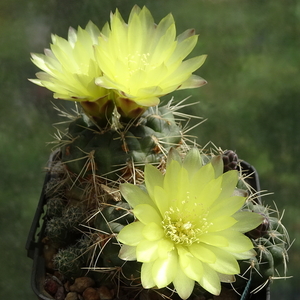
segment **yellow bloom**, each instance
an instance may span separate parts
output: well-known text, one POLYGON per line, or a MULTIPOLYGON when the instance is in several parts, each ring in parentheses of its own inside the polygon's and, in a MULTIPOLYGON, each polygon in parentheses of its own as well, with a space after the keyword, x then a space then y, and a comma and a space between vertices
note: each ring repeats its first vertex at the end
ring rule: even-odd
POLYGON ((219 295, 221 288, 220 281, 229 282, 234 281, 234 275, 240 272, 239 265, 236 259, 248 259, 255 255, 251 240, 243 234, 259 225, 262 221, 262 215, 250 212, 240 211, 245 202, 245 198, 233 195, 238 179, 238 172, 234 170, 223 173, 223 164, 221 156, 215 157, 210 163, 203 165, 198 149, 192 149, 187 155, 183 162, 175 156, 168 163, 165 176, 152 165, 147 165, 145 169, 145 179, 146 191, 135 185, 125 183, 121 185, 121 193, 132 207, 137 221, 125 226, 118 235, 119 242, 123 243, 119 256, 125 260, 136 260, 143 263, 141 270, 141 280, 144 288, 165 287, 172 283, 181 298, 186 299, 191 295, 195 282, 214 295, 219 295))
POLYGON ((44 72, 38 72, 36 75, 38 79, 30 79, 30 81, 38 85, 45 87, 54 92, 54 98, 81 102, 85 108, 87 108, 89 114, 96 115, 100 113, 96 110, 105 110, 108 91, 105 89, 96 85, 95 80, 96 77, 102 76, 101 70, 95 60, 93 46, 98 43, 98 37, 101 31, 90 21, 84 30, 80 26, 77 31, 72 28, 69 29, 68 36, 68 40, 56 35, 52 35, 52 43, 50 46, 51 49, 45 49, 45 54, 31 54, 32 58, 32 62, 44 72), (89 104, 85 102, 95 102, 89 104))
MULTIPOLYGON (((104 74, 95 80, 98 85, 117 92, 116 102, 121 109, 121 113, 128 114, 126 104, 122 103, 123 99, 129 100, 136 103, 135 108, 154 106, 159 103, 159 97, 179 89, 194 88, 204 85, 207 81, 197 76, 191 74, 196 70, 204 63, 206 56, 204 55, 196 57, 183 61, 194 48, 198 38, 193 29, 186 30, 176 38, 176 29, 173 17, 170 13, 156 25, 150 12, 145 6, 141 10, 138 6, 134 6, 130 14, 128 24, 125 23, 118 11, 111 15, 110 25, 107 23, 104 27, 99 38, 99 42, 95 49, 95 55, 99 65, 104 74)), ((132 106, 129 110, 134 110, 132 106)))

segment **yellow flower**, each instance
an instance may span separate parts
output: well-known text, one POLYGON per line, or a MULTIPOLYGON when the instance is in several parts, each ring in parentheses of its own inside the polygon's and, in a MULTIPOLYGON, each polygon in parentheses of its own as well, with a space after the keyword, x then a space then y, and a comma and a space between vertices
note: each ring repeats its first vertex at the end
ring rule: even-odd
POLYGON ((204 63, 206 56, 204 55, 196 57, 183 61, 193 49, 197 42, 198 37, 193 29, 186 30, 176 38, 176 29, 173 17, 170 13, 156 25, 150 12, 145 6, 141 10, 138 6, 134 6, 130 14, 128 24, 125 23, 118 10, 111 16, 110 25, 107 23, 104 27, 99 38, 99 42, 95 49, 95 55, 103 75, 96 79, 96 84, 105 88, 115 90, 117 93, 116 99, 117 105, 125 115, 135 108, 154 106, 160 102, 159 97, 179 89, 194 88, 204 85, 206 81, 200 77, 192 74, 196 70, 204 63), (131 108, 126 108, 129 100, 135 102, 135 106, 130 102, 131 108), (121 103, 124 99, 128 102, 121 103))
POLYGON ((40 54, 32 53, 32 62, 44 72, 38 72, 36 75, 38 79, 30 79, 31 82, 44 87, 54 92, 54 98, 81 102, 87 110, 89 114, 98 115, 100 110, 106 110, 108 90, 95 85, 95 77, 103 76, 101 70, 95 60, 94 51, 93 46, 98 43, 98 37, 101 31, 90 21, 84 30, 80 26, 77 31, 72 28, 69 29, 68 36, 68 40, 56 35, 52 35, 52 43, 50 46, 51 49, 45 49, 45 54, 40 54))
POLYGON ((121 185, 121 193, 127 201, 133 208, 133 212, 137 220, 124 227, 117 236, 118 240, 123 244, 119 254, 120 258, 126 260, 135 260, 142 262, 141 275, 141 281, 144 288, 163 288, 172 283, 181 298, 186 299, 191 295, 195 282, 214 295, 219 295, 221 288, 220 282, 234 282, 234 275, 240 273, 238 259, 248 259, 255 255, 251 240, 243 234, 259 225, 262 221, 262 216, 253 212, 240 211, 245 202, 245 198, 240 196, 234 196, 234 192, 238 179, 238 172, 234 170, 223 173, 223 164, 221 156, 214 157, 211 162, 203 165, 198 149, 192 149, 187 155, 183 162, 174 155, 168 163, 165 175, 153 166, 147 165, 145 169, 145 181, 146 191, 135 185, 125 183, 121 185))

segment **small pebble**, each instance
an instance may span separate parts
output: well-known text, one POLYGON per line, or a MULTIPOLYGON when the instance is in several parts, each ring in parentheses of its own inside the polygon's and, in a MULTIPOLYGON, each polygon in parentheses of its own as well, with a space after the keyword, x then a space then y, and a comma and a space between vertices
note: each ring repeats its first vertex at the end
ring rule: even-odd
POLYGON ((101 287, 97 289, 98 292, 101 300, 111 300, 113 297, 113 295, 111 291, 105 286, 101 286, 101 287))
POLYGON ((60 272, 56 271, 54 271, 53 274, 60 282, 63 282, 64 281, 64 277, 60 272))
POLYGON ((95 283, 93 279, 89 277, 78 277, 80 278, 76 278, 74 284, 72 284, 69 288, 70 291, 72 292, 83 293, 83 292, 86 288, 94 286, 95 283))
POLYGON ((75 292, 69 292, 66 297, 65 300, 78 300, 78 294, 75 292))
POLYGON ((63 286, 59 286, 56 293, 54 297, 55 299, 56 300, 65 300, 65 294, 63 286))
POLYGON ((54 280, 50 277, 49 277, 45 279, 44 283, 44 287, 45 291, 47 291, 50 295, 54 296, 57 292, 59 286, 58 282, 54 280))
POLYGON ((70 281, 68 281, 64 283, 64 287, 66 292, 70 292, 70 285, 71 287, 70 281))
POLYGON ((84 299, 85 300, 101 300, 100 297, 100 296, 97 290, 91 287, 87 287, 89 288, 86 288, 82 295, 84 299))

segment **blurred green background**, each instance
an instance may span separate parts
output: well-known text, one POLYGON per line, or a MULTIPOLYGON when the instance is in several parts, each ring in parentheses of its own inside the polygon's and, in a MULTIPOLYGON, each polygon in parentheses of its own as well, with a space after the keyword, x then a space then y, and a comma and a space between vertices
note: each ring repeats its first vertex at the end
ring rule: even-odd
MULTIPOLYGON (((29 82, 26 78, 34 78, 37 69, 30 61, 30 52, 41 52, 50 44, 50 34, 55 33, 66 38, 68 27, 85 26, 90 19, 101 28, 109 17, 109 12, 118 7, 126 21, 133 4, 148 6, 157 21, 170 12, 174 15, 179 33, 192 26, 200 35, 198 44, 193 54, 209 54, 206 63, 196 73, 209 81, 208 85, 199 89, 172 93, 177 100, 192 95, 190 102, 200 102, 187 111, 209 119, 190 133, 198 136, 198 142, 203 145, 210 141, 224 149, 235 149, 239 156, 255 166, 260 175, 262 189, 275 193, 263 199, 267 203, 276 202, 280 210, 285 209, 284 223, 288 229, 292 239, 297 238, 300 227, 300 208, 298 196, 300 176, 299 152, 300 148, 300 86, 299 82, 300 40, 300 1, 294 0, 277 1, 273 0, 258 1, 216 0, 60 0, 0 0, 0 89, 1 93, 0 108, 1 117, 0 128, 0 160, 2 169, 0 185, 0 252, 0 299, 19 300, 30 300, 37 299, 30 288, 31 259, 26 257, 25 243, 42 187, 44 171, 51 148, 45 144, 53 139, 51 135, 55 132, 51 124, 60 120, 51 105, 52 93, 29 82)), ((276 280, 272 286, 272 300, 287 299, 300 299, 299 277, 300 259, 300 239, 296 240, 290 251, 289 280, 276 280)))

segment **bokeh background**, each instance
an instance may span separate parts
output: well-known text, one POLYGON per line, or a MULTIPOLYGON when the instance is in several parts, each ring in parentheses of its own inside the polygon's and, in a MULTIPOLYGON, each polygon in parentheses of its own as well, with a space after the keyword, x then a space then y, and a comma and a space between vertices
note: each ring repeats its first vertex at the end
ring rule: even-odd
POLYGON ((176 19, 178 33, 192 27, 200 34, 198 44, 193 54, 209 54, 206 63, 196 73, 209 81, 208 85, 199 89, 172 93, 178 101, 192 94, 190 102, 199 102, 186 111, 209 119, 189 133, 198 137, 198 143, 204 145, 210 141, 222 148, 236 150, 239 156, 255 166, 260 175, 262 189, 275 193, 263 199, 270 205, 275 201, 280 211, 285 210, 283 221, 289 231, 291 239, 296 239, 289 252, 290 260, 288 275, 294 278, 286 280, 276 280, 272 286, 272 300, 283 299, 291 300, 300 299, 299 275, 300 263, 300 242, 299 238, 300 223, 299 176, 300 126, 300 86, 299 82, 300 42, 300 0, 254 0, 248 1, 234 0, 54 0, 0 0, 0 164, 1 168, 0 183, 0 267, 0 299, 19 300, 36 300, 30 286, 32 260, 26 257, 25 243, 42 187, 44 171, 51 148, 47 143, 53 140, 54 129, 51 124, 61 120, 52 109, 52 93, 31 83, 26 78, 34 78, 37 69, 30 61, 30 52, 42 52, 44 48, 49 46, 51 32, 67 38, 68 27, 85 26, 90 19, 101 28, 109 18, 109 12, 118 7, 126 21, 133 4, 148 6, 157 22, 171 11, 176 19))

